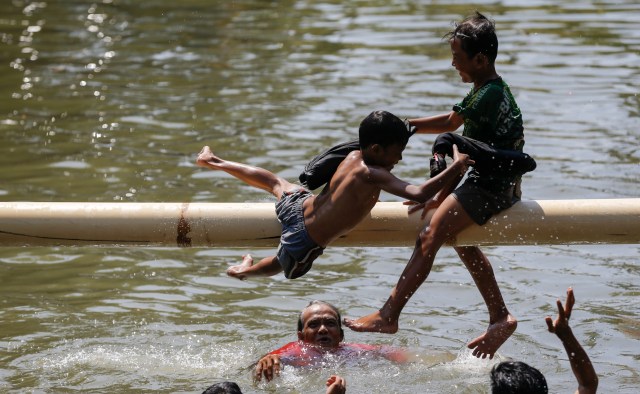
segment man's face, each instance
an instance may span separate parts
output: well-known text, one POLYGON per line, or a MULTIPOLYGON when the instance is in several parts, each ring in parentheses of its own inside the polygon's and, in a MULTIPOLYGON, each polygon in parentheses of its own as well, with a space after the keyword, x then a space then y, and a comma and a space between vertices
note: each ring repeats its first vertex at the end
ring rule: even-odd
POLYGON ((340 322, 336 313, 331 307, 323 304, 315 304, 306 308, 302 313, 301 317, 303 324, 302 331, 297 332, 299 340, 327 349, 336 349, 343 338, 343 334, 340 326, 340 322))

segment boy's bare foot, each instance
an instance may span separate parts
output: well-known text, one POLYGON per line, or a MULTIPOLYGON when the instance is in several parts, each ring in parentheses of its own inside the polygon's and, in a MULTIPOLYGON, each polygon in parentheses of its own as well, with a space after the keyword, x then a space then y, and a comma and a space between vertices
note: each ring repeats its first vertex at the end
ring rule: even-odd
POLYGON ((227 269, 227 275, 237 278, 241 280, 245 280, 248 276, 244 272, 253 265, 253 257, 249 254, 243 255, 243 260, 240 265, 232 266, 227 269))
POLYGON ((505 318, 494 323, 490 324, 486 332, 469 343, 467 347, 473 350, 472 354, 476 357, 484 359, 488 356, 491 360, 500 346, 510 337, 517 327, 517 321, 513 316, 509 314, 505 318))
POLYGON ((392 323, 391 319, 382 317, 380 311, 376 312, 356 320, 352 320, 344 317, 344 324, 351 329, 358 332, 375 332, 393 334, 398 331, 398 324, 397 320, 392 323))
POLYGON ((210 167, 211 163, 216 163, 221 162, 219 158, 213 154, 209 147, 210 146, 204 146, 198 155, 196 162, 197 165, 205 167, 210 167))

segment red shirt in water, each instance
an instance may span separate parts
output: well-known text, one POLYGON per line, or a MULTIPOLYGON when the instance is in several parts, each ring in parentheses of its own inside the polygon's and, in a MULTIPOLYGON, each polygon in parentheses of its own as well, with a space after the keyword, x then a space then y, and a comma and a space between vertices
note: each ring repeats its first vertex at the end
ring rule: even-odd
POLYGON ((297 366, 308 366, 318 361, 327 356, 355 358, 365 355, 370 355, 382 357, 392 361, 401 362, 408 362, 407 353, 401 349, 386 346, 351 343, 340 343, 337 348, 327 350, 302 341, 291 342, 269 353, 279 355, 282 361, 288 365, 297 366))

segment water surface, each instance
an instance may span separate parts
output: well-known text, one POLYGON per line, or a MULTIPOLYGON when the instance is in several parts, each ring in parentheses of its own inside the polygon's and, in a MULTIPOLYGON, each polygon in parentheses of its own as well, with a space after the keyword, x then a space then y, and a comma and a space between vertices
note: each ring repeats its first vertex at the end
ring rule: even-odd
MULTIPOLYGON (((4 201, 266 202, 273 198, 232 178, 193 166, 195 155, 205 143, 225 158, 262 166, 294 180, 309 159, 325 147, 354 137, 360 120, 374 109, 386 109, 404 118, 446 112, 469 91, 450 65, 450 50, 442 38, 457 21, 477 8, 496 19, 500 43, 497 71, 508 81, 525 116, 526 150, 536 158, 539 167, 524 180, 524 199, 639 198, 640 58, 639 5, 633 1, 440 2, 436 1, 257 1, 214 2, 198 0, 140 2, 128 0, 30 2, 15 0, 0 4, 0 130, 3 142, 0 158, 0 198, 4 201)), ((349 393, 488 393, 488 371, 496 361, 476 360, 464 346, 486 328, 488 314, 468 273, 450 247, 440 251, 429 279, 406 307, 396 336, 346 332, 346 340, 408 347, 423 355, 425 361, 406 366, 368 360, 327 364, 316 370, 286 370, 277 382, 253 386, 248 367, 263 354, 294 339, 296 313, 313 298, 333 302, 352 318, 371 312, 385 301, 410 255, 411 248, 329 248, 304 279, 289 282, 281 276, 242 282, 227 277, 223 272, 247 250, 155 248, 0 248, 0 392, 198 392, 220 379, 237 380, 246 392, 320 392, 327 376, 336 372, 348 378, 349 393)), ((573 285, 577 299, 571 326, 595 364, 602 392, 636 393, 640 384, 639 245, 537 246, 486 248, 508 305, 520 322, 517 332, 499 351, 498 359, 514 358, 533 364, 545 374, 553 392, 572 392, 577 386, 559 340, 545 330, 544 316, 555 315, 555 300, 573 285)), ((424 178, 433 136, 414 136, 394 174, 417 183, 424 178)), ((252 251, 257 258, 274 253, 272 248, 252 251)), ((400 201, 385 194, 384 201, 400 201)))

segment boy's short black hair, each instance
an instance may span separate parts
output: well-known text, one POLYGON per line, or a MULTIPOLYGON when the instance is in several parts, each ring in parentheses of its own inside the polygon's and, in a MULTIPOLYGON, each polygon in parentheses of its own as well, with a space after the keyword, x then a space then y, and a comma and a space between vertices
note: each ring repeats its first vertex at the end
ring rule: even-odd
POLYGON ((332 304, 324 301, 317 300, 313 300, 301 311, 298 317, 297 326, 298 332, 302 331, 304 327, 304 323, 302 320, 302 315, 304 311, 308 308, 313 305, 325 305, 332 309, 336 313, 339 325, 340 331, 344 336, 342 325, 342 321, 341 314, 338 308, 332 304))
POLYGON ((235 382, 227 381, 217 383, 207 388, 202 394, 243 394, 240 388, 235 382))
POLYGON ((395 144, 406 145, 411 134, 405 123, 396 116, 386 111, 379 110, 371 113, 361 122, 359 129, 359 141, 361 150, 374 144, 378 144, 384 147, 395 144))
POLYGON ((537 369, 523 362, 515 361, 506 361, 495 365, 491 371, 491 394, 548 394, 547 382, 543 374, 537 369))
POLYGON ((446 34, 445 38, 452 40, 456 38, 460 40, 463 51, 471 58, 480 53, 484 54, 492 65, 494 63, 498 52, 498 41, 495 29, 495 23, 480 13, 476 11, 475 14, 466 18, 460 23, 455 25, 454 30, 446 34))

